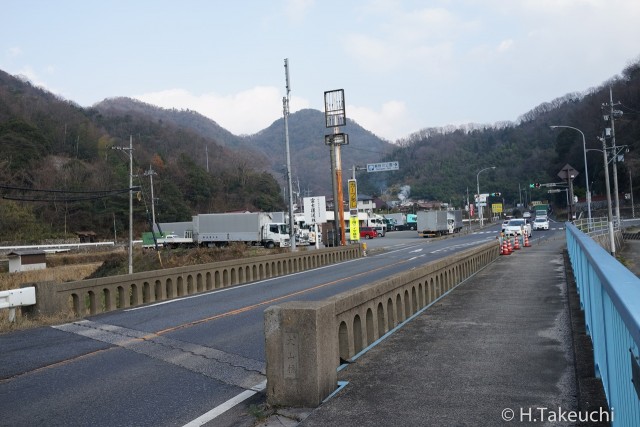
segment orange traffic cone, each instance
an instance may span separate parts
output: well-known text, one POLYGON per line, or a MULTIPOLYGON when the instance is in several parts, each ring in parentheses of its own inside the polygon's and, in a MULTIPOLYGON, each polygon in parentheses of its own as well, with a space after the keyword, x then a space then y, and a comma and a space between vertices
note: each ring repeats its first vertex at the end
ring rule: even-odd
POLYGON ((524 239, 524 247, 531 247, 531 245, 528 239, 528 236, 525 232, 524 239))
POLYGON ((504 237, 502 240, 502 248, 501 255, 510 255, 511 253, 508 248, 507 241, 506 237, 505 239, 504 237))
POLYGON ((513 252, 513 248, 511 244, 511 238, 509 237, 507 237, 507 248, 509 253, 511 254, 513 252))
POLYGON ((520 245, 519 240, 520 242, 520 237, 517 235, 515 235, 514 241, 514 245, 513 249, 515 250, 519 250, 520 249, 520 245))

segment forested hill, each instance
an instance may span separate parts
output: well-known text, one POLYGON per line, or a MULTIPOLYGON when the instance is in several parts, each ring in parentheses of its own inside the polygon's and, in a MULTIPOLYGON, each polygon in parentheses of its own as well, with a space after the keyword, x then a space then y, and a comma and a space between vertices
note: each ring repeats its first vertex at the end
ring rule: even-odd
POLYGON ((214 137, 206 137, 169 120, 158 119, 136 110, 122 111, 92 108, 86 109, 0 71, 0 242, 38 242, 50 237, 71 236, 78 231, 95 231, 99 238, 123 237, 128 226, 129 153, 133 154, 134 186, 140 186, 134 205, 134 229, 136 236, 149 227, 148 219, 151 209, 149 168, 153 168, 156 215, 159 221, 188 221, 194 213, 242 210, 282 210, 284 206, 279 183, 259 165, 267 163, 258 152, 250 156, 219 143, 214 137), (130 135, 133 139, 133 150, 112 150, 113 146, 128 149, 130 135), (211 153, 207 162, 205 152, 211 153))
MULTIPOLYGON (((402 186, 410 186, 412 198, 450 202, 460 207, 468 189, 472 198, 479 179, 482 192, 501 192, 505 202, 511 204, 520 198, 519 187, 528 191, 528 184, 538 182, 543 183, 560 181, 557 173, 568 163, 580 172, 575 181, 576 194, 583 198, 585 194, 584 154, 581 134, 576 130, 564 128, 550 129, 550 125, 571 126, 584 132, 587 150, 588 172, 591 190, 596 196, 605 194, 604 165, 602 151, 602 143, 597 139, 611 123, 604 120, 604 114, 610 111, 609 89, 613 94, 614 108, 622 115, 615 120, 616 146, 628 146, 629 151, 618 165, 619 192, 629 192, 629 172, 635 187, 640 184, 640 173, 638 169, 640 154, 640 62, 634 62, 624 69, 620 75, 584 92, 568 94, 538 106, 520 117, 516 123, 500 123, 488 126, 472 125, 467 126, 424 129, 398 141, 395 150, 381 160, 399 160, 400 171, 365 175, 358 186, 371 192, 386 187, 391 198, 396 196, 402 186), (478 176, 479 170, 496 165, 496 170, 487 171, 478 176)), ((544 188, 530 193, 533 200, 549 199, 564 204, 565 194, 549 195, 544 188)))

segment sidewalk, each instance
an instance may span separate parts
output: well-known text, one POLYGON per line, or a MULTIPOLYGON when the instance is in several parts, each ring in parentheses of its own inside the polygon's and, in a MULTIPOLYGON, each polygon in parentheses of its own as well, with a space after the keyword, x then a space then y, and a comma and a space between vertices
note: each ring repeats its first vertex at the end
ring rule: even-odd
POLYGON ((500 258, 337 374, 338 380, 348 382, 344 388, 301 421, 299 426, 493 426, 502 424, 512 416, 514 423, 548 420, 552 411, 578 411, 577 391, 570 316, 567 301, 565 269, 562 251, 565 245, 564 238, 559 237, 500 258))

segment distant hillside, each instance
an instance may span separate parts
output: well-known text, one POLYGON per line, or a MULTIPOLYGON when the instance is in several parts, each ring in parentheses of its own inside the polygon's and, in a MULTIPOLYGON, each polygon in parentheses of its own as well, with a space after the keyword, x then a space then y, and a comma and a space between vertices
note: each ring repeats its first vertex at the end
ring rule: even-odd
POLYGON ((201 135, 189 128, 176 124, 183 114, 176 114, 176 119, 150 116, 143 106, 135 105, 133 109, 119 109, 108 103, 99 108, 85 109, 8 74, 0 71, 0 213, 0 242, 39 242, 47 238, 74 236, 76 231, 95 231, 99 238, 125 237, 128 224, 129 154, 133 160, 133 186, 140 187, 134 202, 134 232, 136 236, 149 227, 151 206, 149 168, 155 172, 154 191, 156 219, 165 222, 189 220, 196 213, 238 210, 284 210, 279 183, 259 166, 266 161, 255 161, 261 154, 255 152, 253 157, 220 144, 214 138, 201 135), (134 139, 132 152, 110 148, 128 148, 130 135, 134 139), (205 155, 207 149, 210 154, 208 161, 205 155))
MULTIPOLYGON (((132 114, 137 114, 160 124, 171 124, 186 129, 204 138, 212 139, 222 146, 233 149, 248 159, 254 168, 269 171, 284 185, 286 160, 285 145, 284 118, 278 119, 265 129, 253 135, 243 136, 236 136, 227 131, 212 120, 192 111, 159 108, 139 101, 126 98, 112 98, 96 104, 94 108, 102 113, 125 117, 132 114)), ((324 113, 314 109, 305 109, 289 115, 289 132, 292 173, 295 191, 305 195, 332 195, 332 179, 330 171, 330 150, 324 143, 325 134, 333 133, 333 129, 326 129, 324 113)), ((342 148, 342 164, 344 176, 351 176, 351 169, 354 164, 363 167, 368 163, 376 162, 392 149, 393 145, 369 132, 350 119, 340 131, 348 134, 350 143, 342 148)))
POLYGON ((128 114, 135 113, 151 117, 159 123, 168 123, 178 127, 186 128, 203 137, 212 139, 220 145, 232 148, 238 147, 242 145, 242 139, 218 125, 215 121, 208 118, 195 111, 189 110, 167 109, 154 106, 134 99, 123 97, 116 97, 103 100, 92 107, 103 113, 108 113, 123 116, 128 114))
MULTIPOLYGON (((334 130, 325 128, 325 120, 324 113, 314 109, 305 109, 289 115, 289 133, 292 173, 295 191, 299 191, 305 195, 332 195, 330 149, 324 142, 325 135, 331 134, 334 130)), ((393 149, 393 145, 369 132, 352 120, 347 119, 347 125, 339 129, 342 132, 348 134, 349 144, 341 147, 343 175, 345 179, 352 177, 352 166, 365 167, 367 163, 376 163, 393 149)), ((278 119, 272 125, 256 134, 245 137, 247 145, 265 154, 271 161, 271 171, 275 174, 282 174, 286 164, 284 119, 278 119)))

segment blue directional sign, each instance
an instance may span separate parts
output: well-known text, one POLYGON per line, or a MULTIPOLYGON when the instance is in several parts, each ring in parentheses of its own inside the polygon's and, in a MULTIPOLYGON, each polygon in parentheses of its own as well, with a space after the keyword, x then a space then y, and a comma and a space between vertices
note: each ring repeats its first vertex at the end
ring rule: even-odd
POLYGON ((367 164, 367 172, 375 172, 388 171, 399 170, 399 162, 397 161, 393 161, 391 162, 375 163, 371 164, 367 164))

